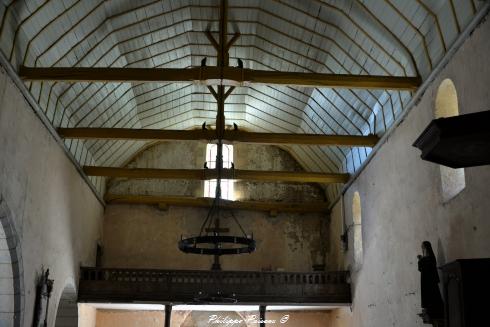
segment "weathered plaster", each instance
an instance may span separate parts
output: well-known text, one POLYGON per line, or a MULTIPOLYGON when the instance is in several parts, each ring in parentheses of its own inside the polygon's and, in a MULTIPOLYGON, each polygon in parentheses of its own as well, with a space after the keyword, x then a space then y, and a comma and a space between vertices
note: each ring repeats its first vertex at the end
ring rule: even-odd
MULTIPOLYGON (((420 276, 417 270, 417 254, 421 254, 420 243, 428 239, 433 245, 439 265, 461 258, 490 257, 490 222, 489 218, 490 166, 465 168, 466 188, 445 204, 442 194, 439 165, 420 160, 420 151, 411 145, 434 117, 434 103, 439 84, 446 78, 450 78, 455 84, 458 94, 460 114, 490 110, 490 67, 487 62, 490 51, 490 22, 486 21, 475 30, 432 84, 417 105, 395 131, 362 173, 346 192, 344 198, 346 225, 352 224, 352 200, 354 192, 359 191, 362 208, 363 262, 359 271, 353 271, 354 300, 352 320, 353 326, 422 326, 422 321, 417 315, 420 311, 420 276)), ((341 256, 333 254, 339 247, 339 236, 342 232, 341 211, 341 202, 337 202, 332 212, 330 227, 331 239, 330 253, 326 256, 332 259, 331 265, 339 267, 354 267, 352 233, 349 233, 349 251, 341 256)), ((349 315, 343 315, 346 325, 349 315)))
MULTIPOLYGON (((205 161, 206 144, 199 142, 183 141, 179 142, 163 142, 149 148, 142 152, 128 163, 127 167, 132 168, 188 169, 202 169, 205 161)), ((244 200, 264 200, 304 202, 325 201, 325 194, 319 186, 314 184, 288 183, 269 183, 249 181, 235 181, 235 190, 237 199, 244 200)), ((272 171, 299 171, 303 170, 295 160, 285 151, 277 147, 268 145, 235 144, 234 149, 234 163, 236 169, 242 169, 272 171)), ((173 195, 203 197, 204 182, 200 181, 178 180, 168 180, 130 179, 115 178, 108 181, 107 192, 115 194, 136 194, 173 195)))
POLYGON ((53 293, 50 301, 49 326, 54 322, 57 303, 67 280, 77 280, 79 264, 90 265, 94 263, 96 240, 101 237, 101 220, 103 208, 63 151, 40 121, 16 87, 4 71, 0 70, 0 109, 0 192, 11 212, 22 250, 23 279, 25 302, 23 325, 30 326, 32 321, 35 292, 35 281, 42 268, 50 268, 50 277, 55 280, 53 293))
MULTIPOLYGON (((228 321, 235 320, 231 323, 227 324, 223 322, 214 324, 214 326, 243 327, 254 327, 258 325, 254 322, 259 319, 259 313, 255 311, 179 311, 177 310, 172 312, 171 321, 171 325, 175 327, 206 327, 212 325, 208 322, 215 316, 222 321, 228 321)), ((143 311, 121 310, 100 310, 99 308, 96 312, 96 327, 155 327, 163 326, 165 317, 164 311, 143 311)), ((267 311, 265 319, 269 321, 275 321, 275 324, 266 324, 267 326, 310 327, 319 327, 326 326, 325 323, 331 316, 331 311, 267 311), (287 315, 288 318, 283 325, 280 321, 287 315)))
MULTIPOLYGON (((207 213, 207 209, 170 207, 166 212, 151 206, 127 205, 108 205, 104 220, 104 245, 103 266, 108 267, 177 269, 210 269, 213 257, 181 253, 176 246, 182 234, 187 237, 198 233, 202 222, 207 213)), ((255 253, 222 257, 222 267, 226 270, 271 270, 282 269, 292 271, 311 271, 313 264, 322 264, 324 259, 324 242, 322 238, 325 233, 325 219, 316 214, 295 215, 281 213, 276 217, 269 217, 267 213, 252 211, 236 211, 235 215, 247 233, 253 232, 257 243, 257 249, 255 253)), ((240 235, 240 231, 230 215, 223 214, 222 225, 231 228, 231 233, 240 235)))
MULTIPOLYGON (((153 206, 107 205, 104 223, 104 251, 103 260, 104 266, 113 267, 184 269, 207 269, 211 267, 212 257, 184 254, 177 249, 177 243, 181 236, 188 237, 199 233, 199 229, 207 214, 208 209, 171 207, 166 211, 159 210, 153 206)), ((254 237, 257 241, 257 251, 251 255, 229 256, 222 258, 222 269, 239 270, 270 270, 283 269, 293 271, 311 271, 314 264, 323 264, 326 245, 326 215, 318 214, 287 214, 281 213, 276 217, 270 217, 269 213, 237 210, 235 214, 247 233, 254 233, 254 237)), ((129 163, 127 167, 152 168, 202 168, 205 158, 205 144, 196 142, 166 142, 151 147, 141 153, 129 163)), ((296 201, 301 202, 324 201, 324 192, 318 185, 311 184, 262 183, 246 181, 236 181, 235 186, 240 200, 296 201)), ((237 144, 234 150, 235 167, 241 169, 298 171, 303 170, 285 150, 269 145, 259 145, 237 144)), ((198 181, 138 180, 115 179, 108 182, 108 192, 119 194, 142 194, 203 196, 203 183, 198 181)), ((232 228, 231 234, 241 236, 241 232, 229 213, 225 212, 221 222, 223 226, 232 228)))

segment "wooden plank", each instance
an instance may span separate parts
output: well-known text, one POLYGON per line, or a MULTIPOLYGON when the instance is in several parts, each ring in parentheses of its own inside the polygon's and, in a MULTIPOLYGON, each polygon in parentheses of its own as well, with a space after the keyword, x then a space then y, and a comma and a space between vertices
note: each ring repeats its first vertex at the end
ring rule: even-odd
MULTIPOLYGON (((163 69, 151 68, 104 68, 98 67, 94 68, 82 67, 52 67, 48 68, 30 67, 21 66, 18 73, 20 78, 24 80, 31 81, 39 80, 46 81, 83 82, 191 82, 196 80, 200 80, 200 72, 201 68, 182 69, 168 68, 163 69)), ((214 67, 203 67, 202 70, 216 69, 214 67)), ((206 80, 209 74, 203 74, 206 80)))
MULTIPOLYGON (((291 203, 260 201, 231 201, 222 199, 220 202, 220 208, 230 209, 249 210, 272 212, 270 211, 282 212, 301 213, 328 212, 328 202, 291 203)), ((133 204, 156 205, 195 207, 210 208, 214 200, 213 198, 197 198, 178 196, 163 196, 141 195, 127 195, 105 194, 105 201, 109 204, 133 204)))
POLYGON ((133 178, 156 179, 178 179, 201 180, 206 180, 205 169, 160 169, 138 168, 128 168, 106 167, 84 166, 83 169, 88 176, 103 176, 117 178, 133 178))
MULTIPOLYGON (((217 169, 161 169, 139 168, 128 168, 106 167, 84 166, 83 171, 90 176, 103 176, 117 178, 134 178, 157 179, 177 179, 200 180, 208 180, 217 179, 218 173, 217 169)), ((286 182, 315 183, 343 183, 347 182, 350 174, 336 173, 293 172, 281 171, 262 171, 250 170, 228 169, 223 169, 221 175, 221 179, 238 180, 251 180, 269 182, 277 182, 281 181, 286 182)))
POLYGON ((231 178, 223 177, 224 179, 249 180, 274 182, 275 181, 291 182, 310 183, 323 183, 327 184, 334 183, 346 183, 349 178, 349 174, 337 173, 326 173, 304 172, 271 171, 266 171, 244 170, 235 169, 234 171, 226 170, 224 175, 231 174, 231 178))
MULTIPOLYGON (((260 305, 266 303, 290 305, 299 305, 314 304, 333 307, 350 306, 352 302, 348 271, 296 272, 289 271, 281 272, 212 270, 175 270, 81 267, 78 296, 78 302, 121 303, 157 303, 175 305, 183 303, 196 303, 196 295, 202 294, 206 298, 218 290, 223 294, 234 294, 238 304, 249 305, 260 305), (114 278, 114 276, 132 276, 129 278, 114 278)), ((221 299, 218 295, 214 300, 215 304, 229 304, 226 296, 221 299)))
POLYGON ((170 68, 106 68, 66 67, 53 67, 45 68, 20 66, 18 74, 20 78, 27 81, 34 81, 38 80, 45 81, 88 82, 193 82, 210 85, 227 85, 236 86, 256 83, 281 85, 340 88, 382 89, 407 90, 414 91, 421 85, 421 77, 408 77, 368 75, 327 74, 317 73, 285 72, 245 69, 236 67, 218 67, 170 68))
MULTIPOLYGON (((216 132, 212 130, 167 130, 145 129, 102 128, 101 128, 58 128, 59 135, 64 138, 89 139, 154 140, 197 140, 210 142, 216 140, 216 132)), ((263 133, 258 133, 239 131, 225 131, 224 142, 256 143, 261 144, 288 144, 311 145, 346 146, 360 146, 371 147, 375 146, 379 139, 376 135, 361 136, 353 135, 334 135, 312 134, 263 133)))
POLYGON ((253 143, 268 144, 287 144, 310 145, 318 145, 359 146, 374 147, 380 138, 375 135, 362 136, 354 135, 335 135, 313 134, 299 134, 277 133, 258 133, 239 131, 226 131, 224 139, 231 142, 253 143))
POLYGON ((135 140, 190 140, 211 141, 216 139, 216 132, 213 130, 169 130, 143 129, 106 128, 59 128, 58 131, 59 135, 63 138, 90 139, 135 140))
MULTIPOLYGON (((417 77, 398 77, 390 76, 368 75, 329 74, 313 73, 287 72, 268 71, 244 69, 242 75, 243 82, 252 83, 298 86, 304 86, 338 88, 381 89, 408 90, 415 90, 421 85, 421 78, 417 77)), ((239 73, 233 70, 233 75, 224 75, 233 80, 237 80, 238 76, 235 75, 239 73), (230 77, 237 76, 234 78, 230 77)))

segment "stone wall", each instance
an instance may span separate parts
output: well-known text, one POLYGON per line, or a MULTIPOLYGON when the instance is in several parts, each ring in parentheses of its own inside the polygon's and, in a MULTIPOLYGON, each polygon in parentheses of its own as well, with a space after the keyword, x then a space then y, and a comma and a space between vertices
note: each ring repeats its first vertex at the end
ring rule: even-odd
MULTIPOLYGON (((163 142, 148 148, 140 153, 126 165, 129 168, 189 169, 202 169, 206 160, 206 144, 201 142, 183 141, 163 142)), ((234 184, 236 199, 243 200, 254 200, 261 201, 268 200, 288 202, 289 201, 300 202, 325 201, 325 193, 317 184, 255 182, 256 181, 236 181, 234 184)), ((184 196, 203 197, 204 182, 200 181, 180 180, 162 180, 113 178, 108 181, 107 192, 113 194, 140 194, 184 196)), ((236 169, 272 171, 304 171, 301 167, 287 152, 278 147, 268 145, 234 144, 234 164, 236 169)))
MULTIPOLYGON (((36 280, 43 267, 50 270, 50 277, 54 279, 54 288, 49 307, 49 326, 53 324, 58 303, 63 289, 69 283, 76 285, 80 265, 93 265, 95 260, 96 240, 101 237, 101 221, 103 208, 62 149, 38 118, 15 85, 2 69, 0 75, 0 197, 9 211, 21 252, 19 257, 22 268, 21 310, 24 326, 31 326, 32 322, 36 280)), ((0 325, 11 326, 3 321, 0 325)))
MULTIPOLYGON (((182 253, 176 246, 182 235, 189 237, 199 233, 200 226, 207 213, 207 209, 170 207, 167 211, 162 211, 155 207, 136 205, 109 205, 106 209, 104 221, 103 267, 130 268, 191 269, 210 270, 213 257, 182 253)), ((323 263, 326 244, 325 220, 321 215, 315 214, 298 215, 282 213, 272 218, 266 213, 251 211, 236 211, 235 215, 247 234, 252 232, 257 242, 257 249, 254 253, 222 257, 222 268, 226 270, 264 270, 312 271, 312 265, 323 263)), ((241 232, 230 216, 225 214, 221 222, 223 226, 231 228, 231 234, 241 236, 241 232)))
POLYGON ((332 212, 330 227, 331 246, 327 256, 332 267, 353 267, 354 296, 353 315, 342 313, 338 315, 342 325, 350 326, 348 320, 355 326, 422 326, 422 321, 417 315, 420 311, 420 275, 417 269, 417 254, 421 254, 421 242, 427 240, 432 243, 439 266, 460 258, 475 258, 490 257, 490 165, 465 169, 466 188, 448 202, 444 202, 441 186, 441 175, 440 166, 420 159, 420 151, 411 145, 434 117, 434 104, 439 85, 444 79, 450 78, 456 87, 460 114, 490 110, 490 67, 487 62, 490 51, 490 24, 488 20, 478 27, 431 84, 419 102, 389 138, 366 168, 347 190, 342 201, 337 202, 332 212), (363 253, 362 264, 353 263, 353 230, 352 200, 355 192, 359 192, 361 201, 363 253), (346 253, 338 252, 341 247, 339 238, 344 229, 349 226, 349 249, 346 253), (345 210, 345 225, 341 220, 345 210))
MULTIPOLYGON (((182 236, 187 237, 198 234, 201 225, 207 215, 208 209, 170 207, 166 210, 160 210, 155 206, 127 205, 107 205, 104 222, 104 246, 103 265, 109 267, 179 269, 210 269, 213 257, 185 254, 178 250, 177 243, 182 236)), ((222 257, 222 268, 229 270, 269 270, 312 271, 312 265, 324 263, 327 233, 325 227, 326 215, 318 214, 294 214, 280 213, 274 217, 265 212, 235 210, 234 214, 247 234, 253 234, 257 242, 257 251, 249 255, 232 256, 222 257)), ((127 167, 150 168, 202 168, 205 160, 205 144, 194 142, 165 142, 145 150, 129 163, 127 167)), ((237 181, 234 186, 239 200, 302 202, 324 201, 324 192, 317 184, 262 183, 246 181, 237 181)), ((287 152, 275 146, 238 144, 234 148, 234 159, 236 169, 298 171, 302 169, 287 152)), ((122 179, 114 179, 108 182, 107 191, 114 194, 139 194, 203 196, 203 183, 199 181, 134 180, 122 179)), ((224 227, 230 227, 232 235, 243 235, 229 211, 223 211, 221 223, 224 227)))

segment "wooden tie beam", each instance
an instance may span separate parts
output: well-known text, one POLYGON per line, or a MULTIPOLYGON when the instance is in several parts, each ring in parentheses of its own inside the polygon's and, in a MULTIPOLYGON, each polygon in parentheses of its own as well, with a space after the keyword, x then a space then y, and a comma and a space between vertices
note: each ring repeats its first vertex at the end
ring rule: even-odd
MULTIPOLYGON (((145 129, 102 128, 101 128, 61 128, 57 130, 61 137, 68 139, 99 139, 122 140, 145 140, 150 141, 161 140, 194 140, 210 142, 216 140, 216 132, 213 130, 167 130, 145 129)), ((338 135, 304 134, 272 133, 258 133, 230 130, 226 130, 223 139, 226 142, 256 143, 263 144, 290 144, 313 145, 363 146, 370 147, 375 146, 379 139, 376 135, 359 136, 357 135, 338 135)))
POLYGON ((379 137, 371 134, 366 136, 356 135, 336 135, 314 134, 301 134, 279 133, 257 133, 241 131, 229 131, 225 132, 225 140, 232 142, 269 144, 287 144, 310 145, 322 145, 355 146, 359 146, 374 147, 379 140, 379 137))
POLYGON ((96 139, 119 140, 144 140, 148 141, 165 140, 188 140, 211 141, 216 139, 216 132, 213 130, 172 130, 150 129, 136 129, 114 128, 59 128, 58 132, 61 137, 67 139, 96 139))
MULTIPOLYGON (((307 213, 324 212, 329 213, 328 203, 324 202, 291 203, 260 201, 233 201, 220 199, 220 208, 242 210, 250 210, 270 212, 307 213)), ((141 195, 125 195, 107 194, 104 198, 108 204, 130 204, 153 205, 158 205, 163 207, 170 206, 194 207, 211 208, 214 198, 198 198, 179 196, 163 196, 141 195)))
POLYGON ((257 70, 235 67, 205 67, 183 68, 121 68, 53 67, 45 68, 20 66, 18 74, 20 78, 26 81, 54 81, 79 82, 186 82, 210 85, 221 85, 236 86, 254 84, 282 85, 316 87, 375 89, 386 89, 415 91, 421 84, 421 77, 407 77, 372 75, 329 74, 317 73, 285 72, 257 70))
MULTIPOLYGON (((176 179, 199 180, 212 180, 218 178, 218 169, 159 169, 137 168, 98 167, 92 166, 85 166, 83 169, 88 176, 102 176, 116 178, 130 178, 153 179, 176 179)), ((349 178, 349 174, 339 173, 324 173, 302 172, 272 171, 241 170, 237 169, 222 169, 221 174, 221 179, 238 180, 250 180, 266 182, 274 182, 278 181, 289 182, 312 183, 343 183, 347 182, 349 178)))

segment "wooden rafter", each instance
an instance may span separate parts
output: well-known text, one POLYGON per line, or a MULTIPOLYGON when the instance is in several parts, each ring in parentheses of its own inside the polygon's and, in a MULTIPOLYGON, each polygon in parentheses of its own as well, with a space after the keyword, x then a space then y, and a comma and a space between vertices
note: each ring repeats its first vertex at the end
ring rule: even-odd
MULTIPOLYGON (((57 130, 61 137, 68 139, 101 139, 124 140, 198 140, 210 142, 216 140, 216 132, 212 130, 172 130, 138 129, 106 128, 61 128, 57 130)), ((226 142, 231 142, 267 144, 286 144, 319 145, 358 146, 373 147, 378 142, 379 138, 374 135, 363 136, 349 135, 298 134, 278 133, 258 133, 230 130, 224 132, 223 140, 226 142)))
POLYGON ((373 135, 362 136, 356 135, 336 135, 314 134, 300 134, 278 133, 257 133, 241 131, 227 131, 225 134, 225 140, 232 142, 250 143, 269 144, 288 144, 311 145, 327 145, 350 146, 357 146, 374 147, 379 140, 379 136, 373 135))
MULTIPOLYGON (((271 212, 279 212, 302 213, 329 212, 328 203, 324 202, 311 202, 301 203, 261 201, 233 201, 220 199, 220 207, 226 209, 232 209, 251 210, 271 212)), ((137 204, 152 205, 171 206, 200 207, 207 208, 211 207, 214 199, 210 198, 198 198, 178 196, 162 196, 140 195, 126 195, 106 194, 105 201, 110 204, 137 204)))
POLYGON ((146 129, 135 129, 113 128, 59 128, 58 132, 61 137, 68 139, 99 139, 122 140, 194 140, 211 141, 216 139, 216 132, 212 130, 168 130, 146 129))
MULTIPOLYGON (((93 166, 84 166, 84 172, 90 176, 101 176, 118 178, 171 179, 204 180, 212 180, 218 178, 218 169, 160 169, 138 168, 97 167, 93 166)), ((348 182, 349 174, 337 173, 292 172, 282 171, 264 171, 231 169, 222 169, 221 174, 221 179, 242 180, 250 180, 268 182, 273 182, 280 181, 285 182, 316 183, 343 183, 348 182)))
POLYGON ((407 77, 364 75, 332 74, 294 72, 284 72, 256 70, 234 67, 214 67, 176 68, 95 68, 73 67, 53 67, 45 68, 20 66, 19 71, 20 78, 27 81, 37 81, 96 82, 193 82, 210 85, 226 85, 233 86, 246 85, 255 83, 266 84, 319 87, 351 88, 374 89, 415 90, 421 85, 421 77, 407 77))

